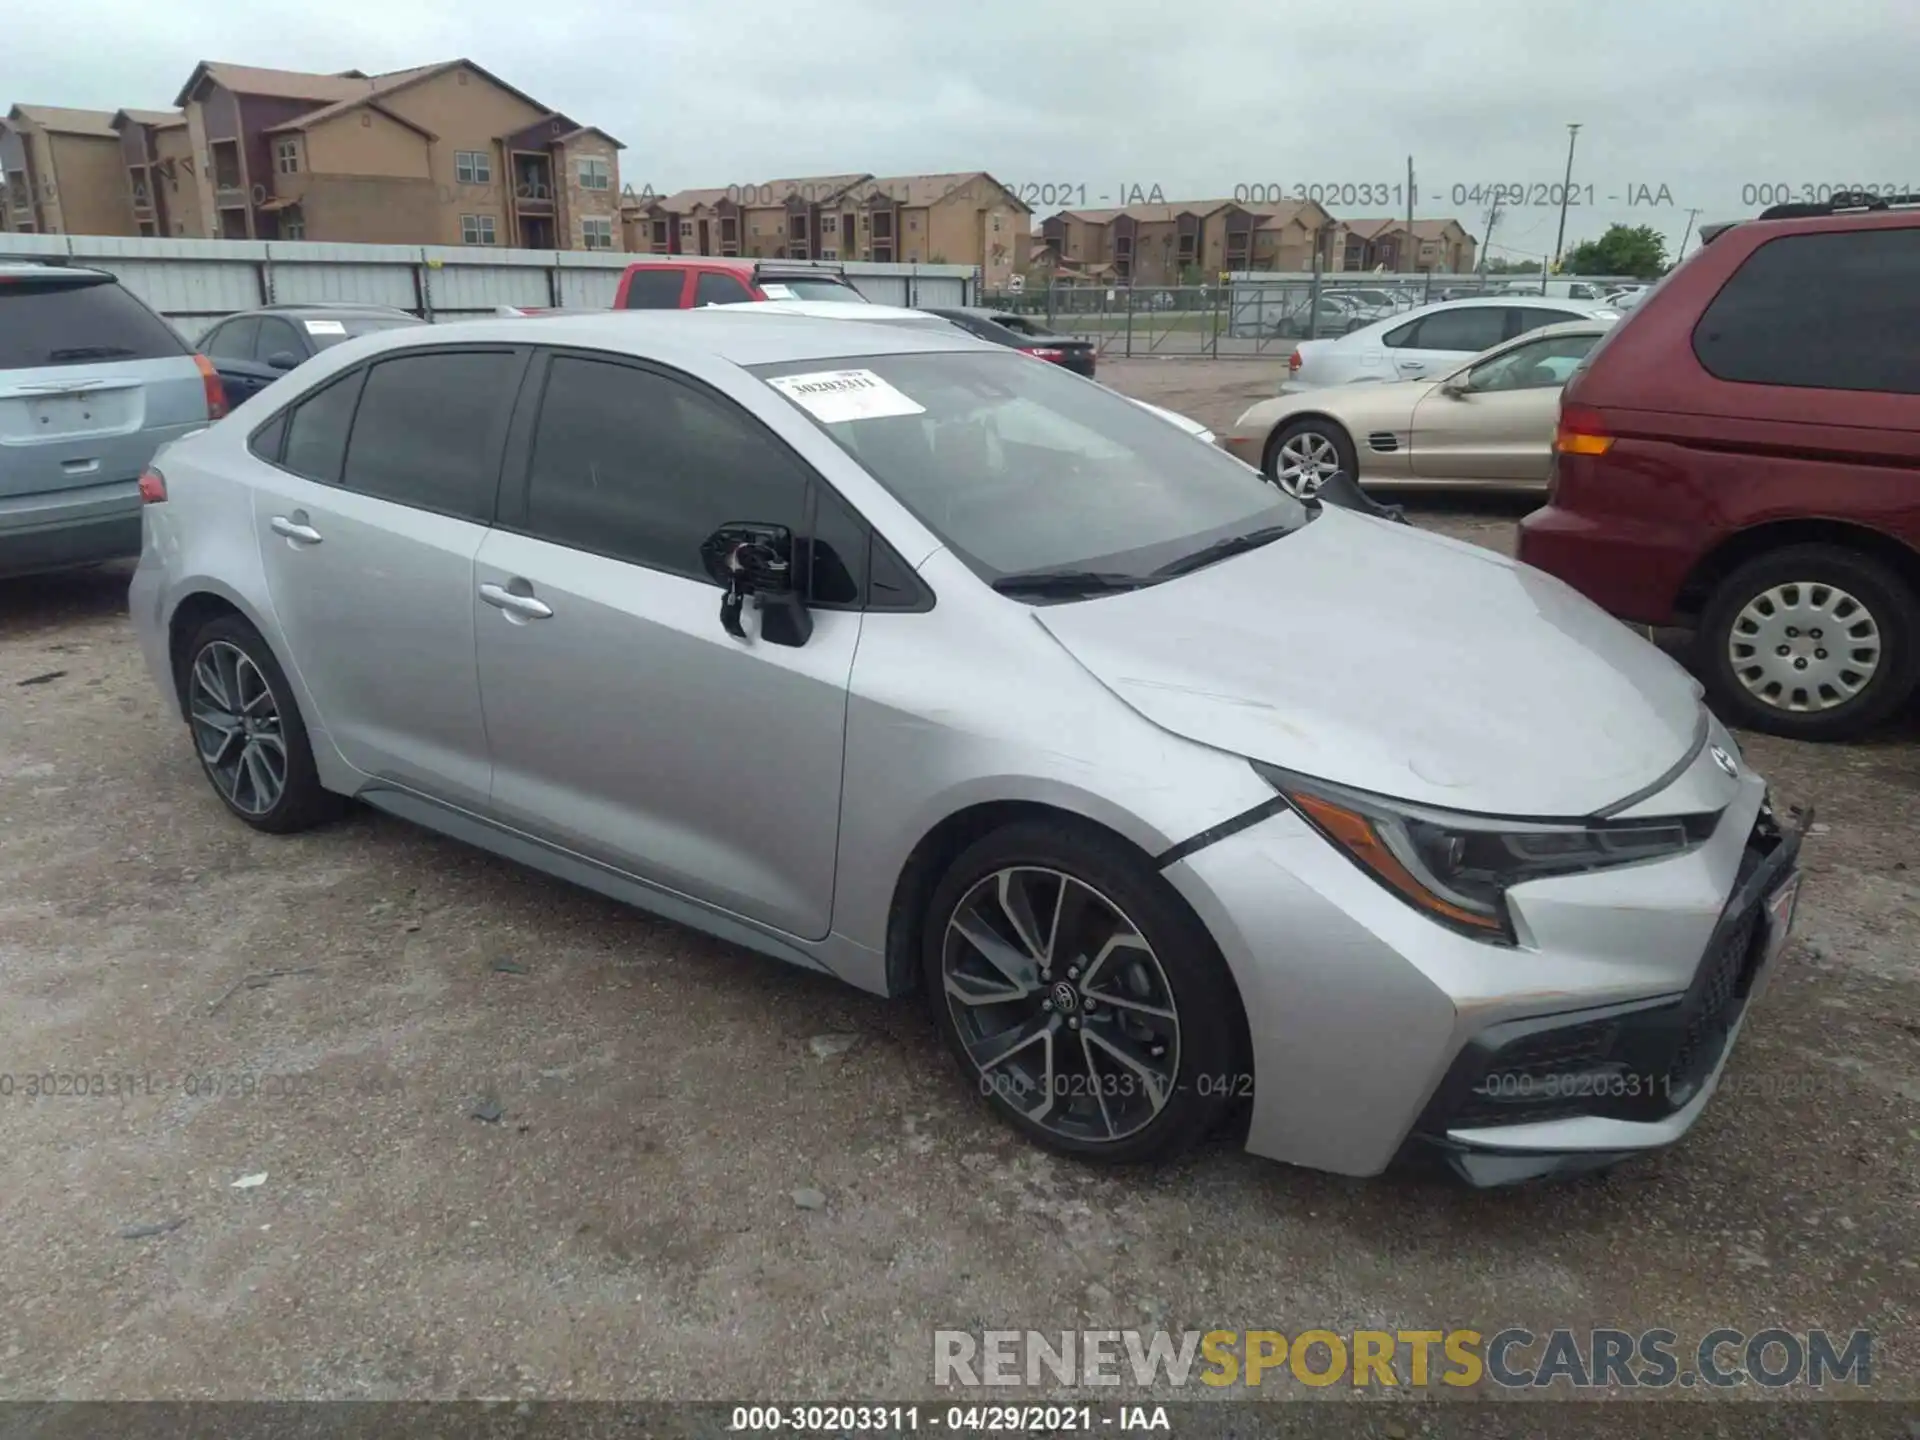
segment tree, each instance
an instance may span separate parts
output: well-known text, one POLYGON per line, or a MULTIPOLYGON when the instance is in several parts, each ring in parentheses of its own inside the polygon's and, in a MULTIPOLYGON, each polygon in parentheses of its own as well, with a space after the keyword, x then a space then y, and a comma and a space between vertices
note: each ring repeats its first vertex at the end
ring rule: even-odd
POLYGON ((1599 239, 1582 243, 1567 253, 1562 268, 1567 274, 1604 276, 1629 276, 1639 279, 1655 279, 1668 268, 1665 237, 1652 226, 1631 227, 1614 223, 1599 239))

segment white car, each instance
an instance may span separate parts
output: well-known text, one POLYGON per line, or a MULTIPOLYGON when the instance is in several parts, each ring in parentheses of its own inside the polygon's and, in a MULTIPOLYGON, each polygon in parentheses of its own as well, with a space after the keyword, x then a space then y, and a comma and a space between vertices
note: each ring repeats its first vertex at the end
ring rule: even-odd
POLYGON ((1505 295, 1432 304, 1377 320, 1336 338, 1302 341, 1290 355, 1288 376, 1277 393, 1284 394, 1361 381, 1391 382, 1424 378, 1456 367, 1458 363, 1542 326, 1593 317, 1617 320, 1619 311, 1593 301, 1505 295))
MULTIPOLYGON (((733 313, 747 312, 790 315, 820 319, 836 319, 859 323, 922 328, 940 332, 966 331, 943 317, 921 310, 871 303, 795 300, 772 300, 747 306, 707 307, 715 309, 724 308, 733 313)), ((1201 422, 1129 396, 1125 398, 1168 421, 1209 445, 1216 443, 1216 435, 1201 422)))

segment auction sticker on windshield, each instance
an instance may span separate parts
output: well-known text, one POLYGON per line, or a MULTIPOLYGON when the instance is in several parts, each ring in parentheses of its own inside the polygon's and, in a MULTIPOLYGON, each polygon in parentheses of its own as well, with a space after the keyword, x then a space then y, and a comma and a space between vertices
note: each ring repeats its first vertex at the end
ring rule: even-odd
POLYGON ((925 409, 876 373, 865 368, 774 377, 767 382, 824 424, 926 413, 925 409))
POLYGON ((768 282, 761 285, 761 289, 765 297, 770 300, 786 300, 795 298, 790 287, 779 283, 768 282))
POLYGON ((331 334, 346 335, 346 330, 342 321, 327 319, 310 319, 305 322, 305 327, 310 334, 331 334))

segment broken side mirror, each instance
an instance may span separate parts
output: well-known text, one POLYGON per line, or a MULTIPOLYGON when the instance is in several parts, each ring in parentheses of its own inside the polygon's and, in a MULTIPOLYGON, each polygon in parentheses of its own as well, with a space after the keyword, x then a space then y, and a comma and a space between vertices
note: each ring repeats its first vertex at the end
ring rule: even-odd
POLYGON ((753 598, 760 617, 760 637, 769 643, 795 647, 806 645, 814 626, 803 595, 794 586, 792 533, 786 526, 748 522, 731 522, 716 529, 701 546, 701 560, 710 577, 724 588, 719 615, 724 629, 738 640, 748 638, 741 616, 748 596, 753 598))

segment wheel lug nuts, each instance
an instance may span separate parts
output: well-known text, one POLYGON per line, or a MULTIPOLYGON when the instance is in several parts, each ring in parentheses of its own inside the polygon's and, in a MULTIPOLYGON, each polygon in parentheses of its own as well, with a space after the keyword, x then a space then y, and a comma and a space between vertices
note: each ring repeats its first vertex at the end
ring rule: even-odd
POLYGON ((1815 655, 1816 659, 1824 660, 1828 658, 1828 653, 1824 648, 1816 650, 1815 655))
POLYGON ((1069 980, 1078 980, 1080 972, 1077 966, 1070 966, 1067 973, 1069 980))
POLYGON ((1803 657, 1797 658, 1794 662, 1794 668, 1797 670, 1804 670, 1807 666, 1807 660, 1803 657))
POLYGON ((1055 1008, 1053 1001, 1050 999, 1043 1001, 1043 1011, 1051 1013, 1055 1008))
POLYGON ((1069 1020, 1069 1028, 1075 1030, 1081 1029, 1081 1022, 1079 1017, 1074 1017, 1069 1020))
POLYGON ((1810 631, 1811 637, 1816 640, 1823 638, 1823 631, 1820 629, 1814 629, 1810 631))
POLYGON ((1791 652, 1787 645, 1782 644, 1777 649, 1777 654, 1782 657, 1786 657, 1791 652))
POLYGON ((1797 629, 1793 627, 1788 627, 1785 633, 1790 638, 1797 638, 1799 633, 1797 629))

